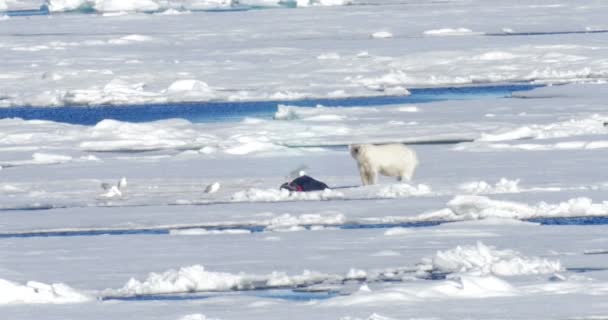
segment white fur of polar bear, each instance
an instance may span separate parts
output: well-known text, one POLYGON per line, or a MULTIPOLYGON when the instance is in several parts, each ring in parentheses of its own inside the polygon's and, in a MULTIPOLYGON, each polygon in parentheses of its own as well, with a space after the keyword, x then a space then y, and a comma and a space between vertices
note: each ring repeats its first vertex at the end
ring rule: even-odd
POLYGON ((387 176, 397 177, 400 181, 405 179, 410 181, 418 162, 415 151, 402 144, 389 144, 383 145, 361 144, 355 144, 350 146, 350 152, 353 158, 357 161, 362 183, 365 185, 376 184, 378 173, 387 176))

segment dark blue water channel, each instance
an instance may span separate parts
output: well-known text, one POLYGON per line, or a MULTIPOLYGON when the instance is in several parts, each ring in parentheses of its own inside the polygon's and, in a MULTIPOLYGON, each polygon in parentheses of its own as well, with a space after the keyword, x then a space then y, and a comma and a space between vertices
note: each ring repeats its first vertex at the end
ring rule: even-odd
MULTIPOLYGON (((130 229, 102 229, 80 230, 58 230, 23 232, 16 232, 0 233, 0 239, 5 238, 25 238, 48 237, 67 237, 90 236, 117 236, 140 235, 166 235, 170 234, 172 230, 184 230, 201 229, 207 231, 218 231, 238 229, 241 230, 246 230, 252 233, 258 233, 267 231, 266 225, 241 225, 219 226, 205 226, 193 226, 174 228, 152 228, 130 229)), ((321 225, 321 226, 343 230, 385 229, 398 227, 405 228, 410 228, 431 227, 452 221, 420 221, 418 222, 384 223, 371 224, 353 223, 349 223, 338 225, 321 225)), ((608 216, 597 216, 595 217, 575 217, 541 218, 527 219, 523 221, 539 223, 543 225, 608 225, 608 216)), ((309 230, 318 225, 302 225, 305 229, 309 230)))
POLYGON ((301 301, 322 300, 328 299, 337 296, 338 293, 330 291, 311 291, 288 289, 263 289, 261 290, 248 290, 236 292, 209 292, 173 294, 154 294, 146 295, 124 296, 110 296, 102 297, 101 300, 138 301, 177 301, 202 300, 216 297, 240 295, 243 296, 252 296, 262 298, 276 299, 301 302, 301 301))
POLYGON ((271 118, 277 110, 277 104, 285 104, 304 107, 314 107, 319 104, 328 107, 375 107, 387 105, 410 103, 423 103, 450 100, 466 100, 486 97, 493 98, 510 97, 512 92, 531 90, 543 85, 527 84, 507 84, 501 85, 466 87, 420 88, 410 90, 411 95, 405 96, 390 96, 360 97, 333 99, 306 99, 290 101, 215 102, 156 104, 120 106, 109 105, 105 106, 74 106, 52 107, 20 107, 0 108, 0 118, 21 118, 27 120, 46 120, 83 125, 93 125, 104 119, 113 119, 128 122, 145 122, 175 118, 182 118, 194 122, 237 121, 247 117, 271 118))

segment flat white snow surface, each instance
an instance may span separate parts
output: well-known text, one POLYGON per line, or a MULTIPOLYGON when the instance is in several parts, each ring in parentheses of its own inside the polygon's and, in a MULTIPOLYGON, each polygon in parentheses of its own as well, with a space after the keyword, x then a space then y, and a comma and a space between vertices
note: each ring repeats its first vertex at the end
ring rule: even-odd
POLYGON ((256 10, 238 10, 236 1, 48 1, 49 16, 18 16, 13 11, 40 7, 37 1, 0 0, 0 108, 73 106, 98 108, 219 101, 279 101, 275 114, 204 122, 176 118, 134 123, 107 119, 91 125, 13 118, 0 119, 0 319, 169 319, 174 320, 237 319, 341 319, 345 320, 430 319, 608 319, 608 161, 608 4, 604 1, 290 1, 241 1, 256 10), (348 143, 410 143, 420 162, 411 182, 380 176, 378 185, 362 186, 355 161, 349 154, 348 143), (302 103, 303 98, 337 99, 370 96, 416 96, 416 88, 516 83, 547 85, 501 97, 480 94, 425 103, 408 103, 346 107, 302 103), (278 190, 280 185, 304 173, 326 183, 330 189, 305 193, 278 190))

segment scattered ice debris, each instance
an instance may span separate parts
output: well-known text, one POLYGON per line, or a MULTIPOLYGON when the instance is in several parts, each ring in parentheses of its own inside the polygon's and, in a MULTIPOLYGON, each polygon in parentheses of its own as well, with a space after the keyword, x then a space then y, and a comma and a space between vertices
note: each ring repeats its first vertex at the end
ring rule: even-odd
POLYGON ((377 196, 383 198, 394 198, 416 196, 422 196, 431 195, 432 193, 430 186, 422 184, 419 184, 416 186, 405 183, 399 183, 384 187, 378 191, 377 196))
POLYGON ((98 196, 101 198, 107 198, 122 197, 123 193, 122 192, 127 186, 127 181, 126 177, 122 177, 116 185, 113 185, 109 183, 102 183, 101 186, 106 192, 98 196))
POLYGON ((465 192, 473 194, 489 194, 512 193, 517 193, 521 191, 518 186, 520 179, 513 180, 509 180, 505 178, 501 178, 498 182, 493 185, 489 184, 484 181, 477 181, 461 184, 459 187, 459 189, 465 192))
POLYGON ((498 250, 492 247, 484 245, 481 241, 475 245, 467 246, 458 246, 453 249, 445 251, 438 251, 434 257, 430 258, 424 258, 419 266, 419 271, 424 272, 461 273, 478 276, 485 276, 489 275, 502 276, 530 275, 537 274, 550 274, 564 270, 559 261, 546 259, 537 257, 526 257, 515 251, 511 250, 498 250))
POLYGON ((344 198, 344 194, 340 192, 329 189, 326 189, 322 191, 302 192, 291 192, 285 189, 259 189, 253 188, 245 191, 236 192, 232 197, 232 201, 237 202, 269 202, 284 201, 307 200, 311 201, 320 200, 327 200, 344 198))
POLYGON ((54 304, 75 303, 79 303, 91 300, 90 297, 62 283, 50 284, 33 281, 29 281, 24 285, 3 279, 0 279, 0 305, 5 304, 45 304, 50 303, 54 304))
POLYGON ((371 37, 377 39, 393 38, 393 34, 391 32, 385 31, 379 31, 371 34, 371 37))
POLYGON ((219 182, 215 182, 207 186, 206 187, 204 191, 205 193, 210 194, 216 193, 220 188, 221 186, 219 182))

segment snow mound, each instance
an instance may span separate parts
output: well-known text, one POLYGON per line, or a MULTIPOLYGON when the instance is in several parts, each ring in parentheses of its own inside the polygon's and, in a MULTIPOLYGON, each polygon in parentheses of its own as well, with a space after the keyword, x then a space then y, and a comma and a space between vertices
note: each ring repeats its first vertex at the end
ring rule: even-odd
POLYGON ((293 192, 283 189, 259 189, 254 188, 244 191, 239 191, 232 196, 232 201, 237 202, 267 202, 290 201, 294 201, 307 200, 311 201, 318 200, 328 200, 345 198, 342 193, 328 189, 322 191, 306 192, 293 192))
POLYGON ((493 275, 500 276, 532 275, 537 274, 548 274, 561 271, 563 269, 559 261, 552 260, 536 257, 526 257, 515 251, 511 250, 498 250, 492 247, 487 246, 478 241, 477 244, 472 246, 458 246, 453 249, 445 251, 438 251, 434 257, 430 258, 425 258, 419 266, 420 270, 428 272, 458 273, 462 273, 479 276, 493 275))
MULTIPOLYGON (((389 288, 377 291, 371 291, 360 290, 351 295, 343 297, 338 297, 324 302, 325 305, 336 306, 368 305, 376 307, 380 305, 391 304, 400 304, 404 302, 418 303, 423 299, 455 299, 485 298, 518 295, 518 290, 505 281, 494 276, 483 276, 461 275, 448 280, 437 282, 424 282, 417 285, 395 285, 389 288)), ((386 319, 384 318, 373 318, 376 319, 386 319)))
POLYGON ((199 148, 208 141, 208 137, 202 135, 194 129, 192 124, 185 120, 180 120, 174 119, 144 123, 131 123, 112 120, 104 120, 100 122, 93 127, 87 128, 88 136, 84 141, 80 143, 80 148, 87 151, 140 151, 164 149, 195 149, 199 148))
POLYGON ((184 96, 188 98, 196 100, 207 99, 211 98, 215 95, 212 89, 204 82, 198 80, 191 79, 187 80, 178 80, 172 83, 167 89, 167 93, 171 96, 176 96, 176 101, 185 101, 184 96))
POLYGON ((493 276, 463 276, 455 277, 420 293, 420 297, 446 297, 469 298, 478 298, 495 297, 515 295, 517 290, 510 284, 503 280, 493 276))
POLYGON ((56 164, 68 162, 72 160, 72 157, 63 155, 52 154, 44 153, 34 153, 32 156, 32 163, 37 164, 56 164))
POLYGON ((78 303, 92 300, 90 297, 62 283, 51 284, 47 284, 34 281, 28 281, 25 285, 2 279, 0 279, 0 304, 34 304, 51 303, 55 304, 74 303, 78 303))
POLYGON ((567 121, 542 125, 534 124, 492 134, 485 133, 476 141, 492 142, 527 139, 542 139, 561 138, 574 136, 600 134, 604 135, 608 132, 604 126, 604 122, 608 121, 608 117, 595 114, 590 117, 582 119, 571 119, 567 121))
POLYGON ((505 178, 501 178, 498 182, 492 185, 484 181, 477 181, 461 184, 459 187, 459 189, 468 193, 475 194, 487 194, 510 193, 516 193, 520 192, 518 185, 520 180, 509 180, 505 178))
POLYGON ((370 35, 372 38, 379 39, 392 38, 393 36, 393 34, 387 31, 377 31, 379 32, 375 32, 370 35))
POLYGON ((433 194, 432 193, 431 189, 428 185, 420 184, 416 186, 410 185, 406 183, 401 183, 388 186, 383 188, 378 192, 377 196, 383 198, 396 198, 400 197, 421 196, 433 194))
POLYGON ((472 196, 457 196, 447 203, 449 208, 423 215, 424 217, 437 219, 456 220, 473 220, 489 218, 520 219, 528 219, 546 217, 567 217, 590 216, 601 216, 608 215, 608 202, 594 203, 591 199, 582 197, 571 199, 567 201, 556 204, 550 204, 541 202, 533 206, 516 202, 493 200, 487 197, 471 195, 472 196))

